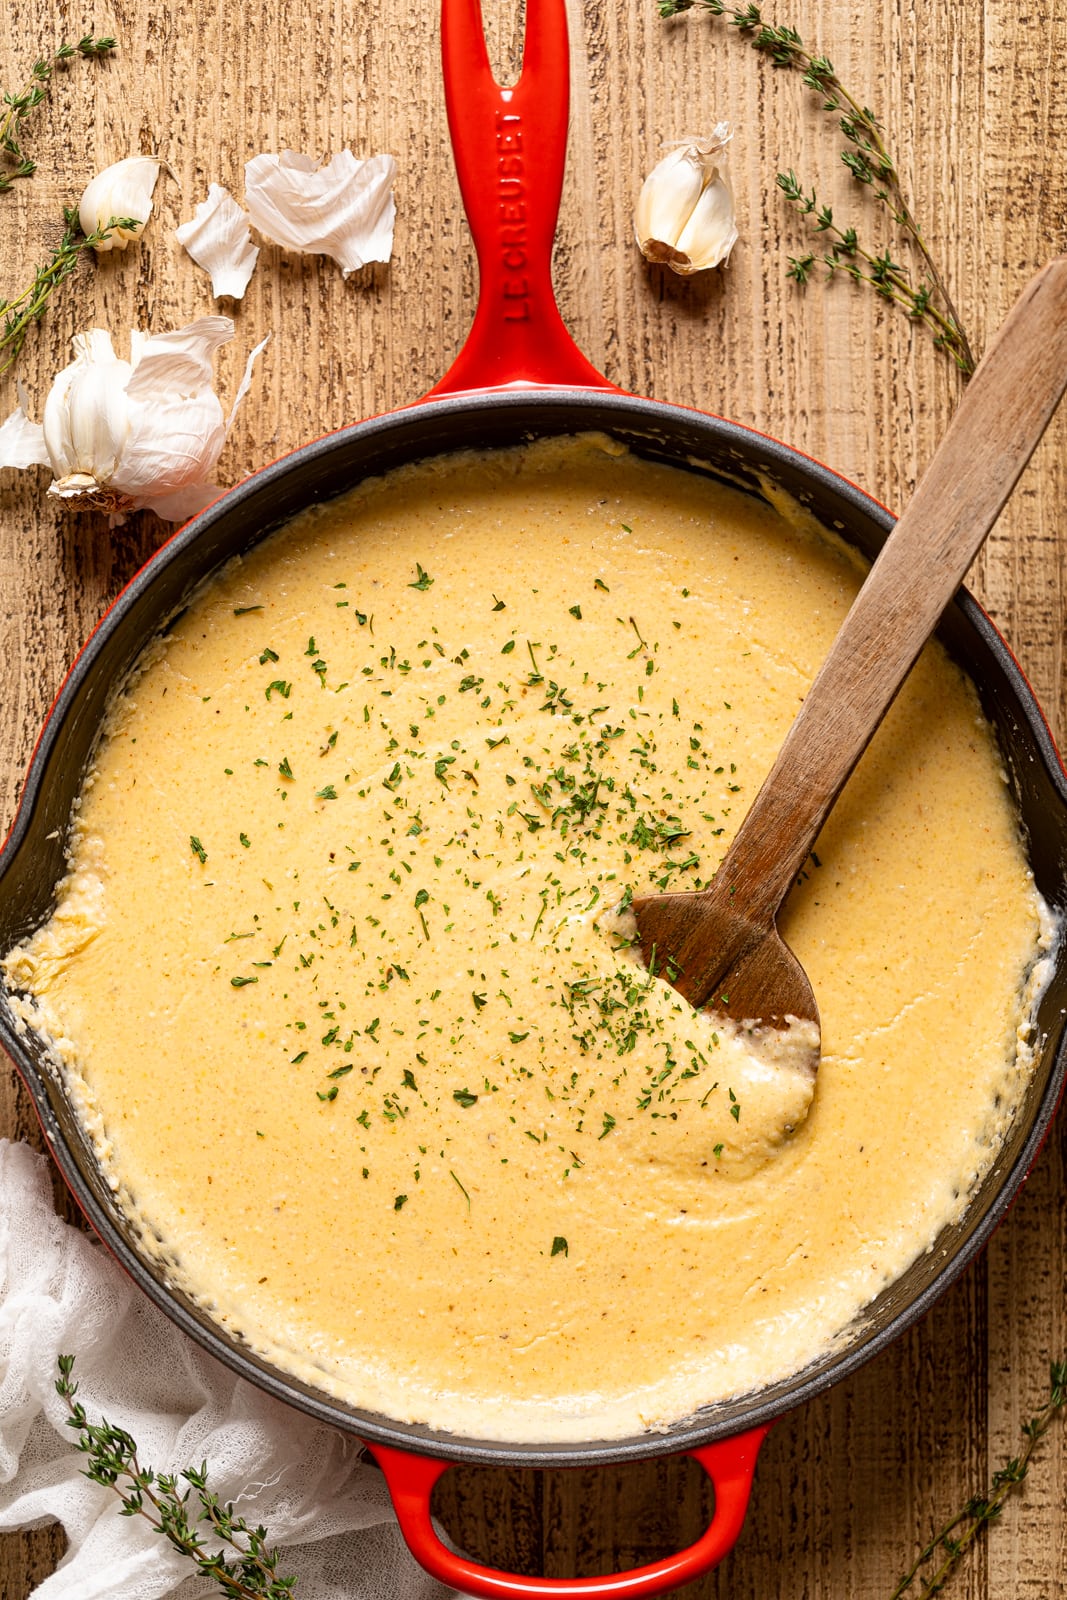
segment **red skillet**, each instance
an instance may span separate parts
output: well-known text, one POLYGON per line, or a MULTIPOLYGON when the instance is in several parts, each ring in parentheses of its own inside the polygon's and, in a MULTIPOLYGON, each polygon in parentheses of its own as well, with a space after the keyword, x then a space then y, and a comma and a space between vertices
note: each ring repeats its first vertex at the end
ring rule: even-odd
MULTIPOLYGON (((522 73, 514 88, 502 89, 493 77, 485 44, 480 0, 442 0, 442 51, 449 126, 461 192, 476 248, 480 277, 479 298, 473 325, 456 361, 425 399, 485 389, 527 389, 540 385, 622 393, 596 370, 577 347, 559 315, 551 279, 551 260, 565 165, 569 100, 569 53, 564 0, 528 0, 522 73)), ((770 1425, 765 1424, 728 1439, 690 1450, 714 1483, 716 1513, 700 1541, 666 1560, 608 1578, 556 1580, 500 1574, 452 1553, 438 1539, 430 1517, 430 1496, 449 1463, 367 1442, 386 1477, 404 1536, 419 1562, 436 1577, 471 1594, 488 1596, 653 1595, 678 1587, 703 1575, 727 1555, 741 1533, 758 1452, 770 1425)))
MULTIPOLYGON (((449 119, 463 195, 478 254, 482 291, 471 335, 446 377, 417 405, 320 439, 249 478, 182 529, 126 588, 77 659, 44 728, 27 777, 20 809, 0 857, 0 950, 9 947, 46 919, 65 866, 63 848, 74 799, 112 688, 208 573, 307 506, 403 463, 462 448, 494 448, 534 437, 603 429, 643 456, 752 487, 772 478, 873 558, 893 521, 885 510, 846 481, 782 444, 715 417, 626 395, 599 375, 571 341, 555 306, 549 268, 564 167, 569 73, 564 0, 529 0, 524 73, 512 90, 494 84, 484 45, 479 0, 443 0, 443 53, 449 119)), ((402 1529, 418 1560, 434 1575, 469 1594, 514 1600, 652 1595, 696 1579, 727 1554, 742 1528, 758 1449, 773 1420, 851 1372, 914 1323, 977 1254, 1026 1176, 1052 1120, 1066 1074, 1067 967, 1061 958, 1038 1017, 1042 1039, 1031 1087, 1000 1156, 960 1220, 856 1321, 849 1342, 790 1379, 699 1412, 664 1434, 557 1447, 461 1438, 346 1407, 247 1351, 169 1283, 121 1211, 39 1042, 23 1032, 0 994, 0 1038, 31 1093, 46 1140, 88 1220, 123 1266, 170 1317, 213 1354, 266 1391, 364 1439, 386 1474, 402 1529), (498 1573, 451 1552, 438 1538, 429 1519, 432 1487, 451 1462, 540 1466, 611 1464, 684 1451, 700 1462, 716 1488, 714 1521, 696 1545, 652 1566, 609 1577, 557 1581, 498 1573)), ((1067 904, 1067 782, 1039 709, 1004 643, 974 601, 962 590, 944 618, 939 635, 978 688, 1010 771, 1039 890, 1054 907, 1067 904)))

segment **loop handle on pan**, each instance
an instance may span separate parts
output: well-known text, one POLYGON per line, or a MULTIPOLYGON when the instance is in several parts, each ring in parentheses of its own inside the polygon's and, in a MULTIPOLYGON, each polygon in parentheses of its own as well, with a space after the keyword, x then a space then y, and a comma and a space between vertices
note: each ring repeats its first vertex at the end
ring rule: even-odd
POLYGON ((722 1441, 685 1452, 699 1462, 713 1484, 716 1505, 711 1523, 701 1538, 687 1548, 656 1563, 622 1573, 593 1578, 555 1579, 507 1574, 482 1565, 446 1547, 433 1528, 430 1507, 433 1488, 450 1463, 367 1442, 385 1476, 403 1535, 418 1563, 436 1579, 480 1600, 616 1600, 657 1595, 701 1578, 730 1552, 740 1533, 745 1518, 758 1451, 770 1427, 762 1426, 722 1441))
POLYGON ((522 72, 513 88, 501 88, 493 78, 486 47, 480 0, 442 0, 442 48, 447 114, 460 187, 477 254, 480 277, 479 297, 472 329, 453 365, 425 398, 489 388, 573 386, 618 392, 580 352, 560 316, 551 282, 551 261, 564 172, 569 107, 569 54, 565 0, 528 0, 522 72))

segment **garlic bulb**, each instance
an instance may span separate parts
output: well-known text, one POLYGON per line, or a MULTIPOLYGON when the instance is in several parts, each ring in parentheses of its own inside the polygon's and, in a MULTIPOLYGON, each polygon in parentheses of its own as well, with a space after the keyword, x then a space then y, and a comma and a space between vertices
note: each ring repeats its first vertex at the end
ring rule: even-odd
POLYGON ((130 157, 109 166, 95 176, 86 187, 79 202, 79 220, 83 232, 88 236, 107 225, 113 219, 128 219, 137 223, 133 229, 115 228, 93 248, 102 253, 117 249, 125 250, 129 242, 139 236, 151 213, 154 189, 162 163, 154 157, 130 157))
POLYGON ((341 265, 345 278, 371 261, 388 262, 391 255, 395 207, 392 191, 397 166, 392 156, 381 154, 359 161, 346 148, 323 166, 296 151, 259 155, 246 163, 246 203, 254 226, 274 242, 299 252, 327 254, 341 265))
POLYGON ((198 206, 193 218, 176 229, 175 236, 195 262, 211 275, 213 297, 242 298, 257 261, 260 249, 251 242, 248 218, 225 188, 212 182, 209 186, 208 198, 198 206))
POLYGON ((635 212, 635 233, 640 250, 647 259, 668 265, 673 271, 684 276, 725 263, 738 236, 726 149, 730 136, 728 123, 719 123, 707 139, 687 139, 672 147, 644 181, 635 212))
POLYGON ((98 507, 113 513, 148 507, 167 520, 183 521, 220 492, 209 480, 252 376, 253 365, 268 340, 253 349, 228 419, 213 388, 213 353, 234 336, 232 320, 213 316, 174 331, 153 335, 132 331, 129 361, 116 355, 109 332, 97 328, 73 337, 74 361, 55 377, 45 404, 43 426, 32 423, 25 413, 25 399, 0 430, 0 467, 50 464, 55 478, 48 492, 81 507, 98 507))

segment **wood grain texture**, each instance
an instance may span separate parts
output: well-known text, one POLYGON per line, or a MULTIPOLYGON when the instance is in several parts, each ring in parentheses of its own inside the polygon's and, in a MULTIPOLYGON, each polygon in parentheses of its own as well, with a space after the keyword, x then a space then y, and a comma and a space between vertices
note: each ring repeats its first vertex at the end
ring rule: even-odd
MULTIPOLYGON (((0 88, 15 87, 41 49, 90 29, 120 37, 117 59, 98 68, 75 62, 24 134, 41 171, 0 200, 0 294, 14 294, 58 232, 58 215, 99 165, 140 150, 163 153, 177 178, 159 182, 154 220, 140 249, 81 269, 28 342, 19 368, 37 410, 77 328, 165 327, 213 310, 207 283, 171 238, 214 179, 239 191, 243 161, 263 149, 392 151, 400 166, 395 259, 344 281, 331 263, 266 248, 219 364, 221 394, 232 395, 249 349, 270 329, 274 336, 219 467, 223 483, 331 427, 417 398, 450 364, 471 318, 477 278, 447 149, 435 0, 93 0, 6 0, 0 38, 0 88)), ((959 393, 956 375, 905 318, 843 282, 796 291, 782 271, 809 236, 775 191, 774 172, 791 166, 846 218, 871 216, 837 157, 833 128, 793 74, 775 72, 722 23, 701 14, 664 24, 651 0, 570 0, 574 81, 570 156, 555 263, 560 309, 589 358, 623 387, 734 416, 827 461, 892 506, 904 502, 948 422, 959 393), (631 202, 662 141, 729 115, 741 238, 728 270, 686 282, 644 265, 631 243, 631 202)), ((1067 1124, 1062 1116, 1024 1192, 983 1258, 912 1333, 824 1398, 779 1423, 766 1445, 746 1534, 725 1568, 698 1587, 705 1600, 886 1600, 914 1547, 1017 1447, 1019 1423, 1042 1399, 1049 1358, 1067 1353, 1067 1124)), ((885 0, 785 0, 776 20, 796 25, 886 121, 917 212, 980 346, 1035 268, 1067 245, 1067 1, 885 0)), ((147 514, 117 530, 44 501, 44 474, 0 473, 0 817, 9 823, 35 735, 72 656, 116 592, 167 531, 147 514)), ((591 1572, 654 1556, 695 1535, 707 1510, 700 1480, 688 1464, 670 1461, 594 1474, 448 1473, 439 1508, 461 1543, 525 1570, 591 1572)), ((1067 731, 1067 418, 1056 421, 976 564, 972 583, 1018 654, 1058 735, 1067 731)), ((1056 1600, 1067 1593, 1067 1429, 1057 1429, 1044 1447, 1026 1486, 949 1591, 961 1600, 1056 1600)), ((0 1540, 0 1597, 22 1600, 61 1554, 62 1538, 39 1529, 0 1540)), ((485 0, 493 62, 514 74, 520 35, 517 0, 485 0)), ((29 1102, 12 1074, 0 1074, 0 1132, 36 1140, 29 1102)), ((14 407, 14 383, 0 379, 0 419, 14 407)))

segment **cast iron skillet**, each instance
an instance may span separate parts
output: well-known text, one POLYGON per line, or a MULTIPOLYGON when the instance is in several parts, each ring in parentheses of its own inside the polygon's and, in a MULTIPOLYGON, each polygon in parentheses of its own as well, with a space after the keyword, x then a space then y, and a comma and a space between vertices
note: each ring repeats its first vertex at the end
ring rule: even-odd
MULTIPOLYGON (((550 256, 562 183, 568 105, 568 60, 564 0, 530 0, 522 80, 508 91, 493 82, 484 45, 479 0, 443 0, 443 46, 447 104, 461 187, 476 243, 481 277, 480 301, 470 337, 447 376, 417 406, 351 427, 309 445, 248 479, 184 527, 129 584, 84 648, 57 699, 33 757, 18 815, 0 858, 0 948, 5 949, 46 920, 65 869, 64 846, 71 810, 109 696, 149 640, 172 618, 205 575, 307 506, 399 465, 460 448, 497 448, 532 438, 602 429, 642 456, 751 487, 771 478, 872 558, 892 523, 886 510, 834 473, 786 446, 722 419, 624 394, 605 381, 576 349, 559 316, 551 289, 550 256)), ((1049 1128, 1064 1085, 1067 964, 1061 956, 1038 1013, 1042 1041, 1031 1086, 1000 1155, 963 1216, 855 1321, 849 1342, 788 1380, 703 1410, 664 1434, 554 1447, 460 1438, 346 1407, 274 1368, 210 1321, 140 1249, 136 1229, 116 1208, 109 1188, 39 1041, 19 1027, 6 998, 0 997, 0 1038, 30 1091, 49 1146, 83 1212, 106 1245, 155 1303, 211 1353, 268 1392, 364 1439, 386 1474, 403 1531, 420 1563, 443 1581, 479 1596, 616 1596, 658 1593, 698 1577, 730 1551, 743 1523, 758 1447, 773 1420, 852 1371, 917 1321, 982 1248, 1025 1177, 1049 1128), (555 1581, 496 1573, 444 1548, 430 1524, 432 1486, 452 1461, 541 1466, 612 1463, 669 1452, 693 1454, 715 1482, 713 1523, 696 1545, 654 1565, 606 1578, 555 1581)), ((1045 721, 1008 649, 975 601, 962 590, 944 618, 939 636, 978 688, 1010 773, 1039 890, 1054 908, 1067 908, 1067 783, 1045 721)))

